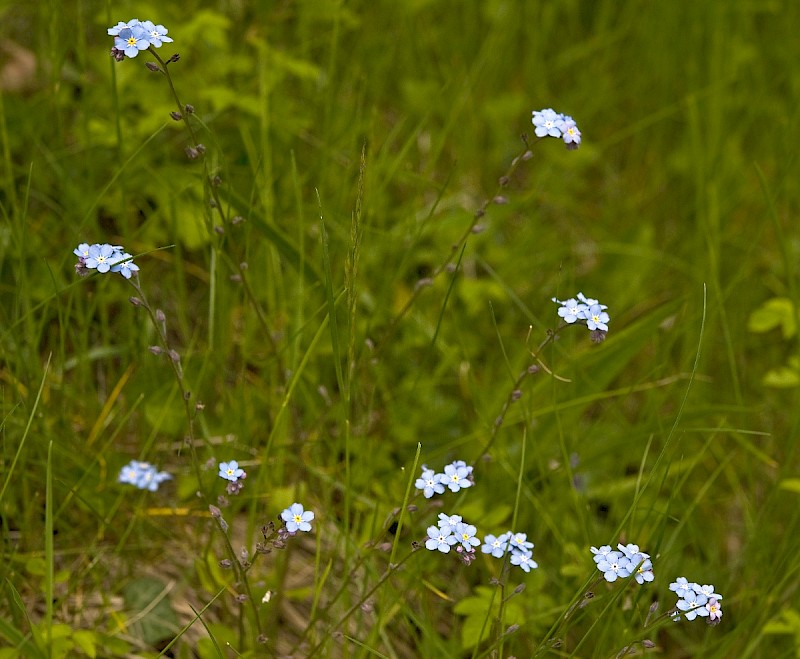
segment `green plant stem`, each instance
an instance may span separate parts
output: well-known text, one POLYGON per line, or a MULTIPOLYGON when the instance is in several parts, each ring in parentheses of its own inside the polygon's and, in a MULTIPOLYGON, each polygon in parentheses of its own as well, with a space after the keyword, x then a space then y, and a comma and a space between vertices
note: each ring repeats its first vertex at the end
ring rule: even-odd
POLYGON ((311 649, 306 656, 309 659, 317 654, 317 653, 323 646, 330 635, 341 627, 350 617, 354 613, 361 608, 366 601, 396 572, 419 550, 413 550, 394 565, 390 565, 386 571, 376 583, 362 596, 360 600, 353 604, 339 620, 327 630, 327 636, 311 649))
MULTIPOLYGON (((191 455, 191 462, 198 484, 198 489, 207 506, 211 505, 209 496, 203 485, 202 476, 196 449, 196 437, 194 427, 194 415, 190 402, 192 396, 185 379, 177 354, 170 346, 164 324, 158 318, 151 305, 149 304, 139 281, 138 275, 134 275, 129 281, 139 295, 139 305, 146 309, 151 322, 156 330, 161 346, 165 351, 180 391, 188 426, 188 439, 191 455)), ((246 570, 242 566, 226 532, 220 525, 218 519, 217 523, 223 537, 226 552, 236 572, 238 580, 243 584, 255 623, 258 636, 262 635, 262 627, 257 605, 253 597, 246 570)))
MULTIPOLYGON (((521 136, 526 148, 514 158, 504 175, 498 179, 498 184, 494 194, 485 200, 474 214, 471 221, 459 238, 452 246, 449 254, 430 276, 417 282, 417 284, 405 304, 389 324, 382 341, 378 344, 377 349, 388 343, 389 338, 394 334, 400 322, 415 303, 423 290, 432 284, 435 279, 448 269, 451 264, 466 243, 470 235, 474 233, 479 221, 484 217, 490 204, 498 202, 501 192, 506 188, 511 177, 516 171, 522 162, 529 160, 532 155, 526 136, 521 136)), ((537 142, 543 138, 537 138, 537 142)))
MULTIPOLYGON (((486 455, 493 445, 496 440, 499 430, 502 426, 505 420, 506 415, 511 405, 519 399, 520 393, 520 388, 524 380, 531 374, 536 372, 536 364, 533 364, 520 373, 514 381, 501 409, 492 426, 489 438, 486 443, 476 455, 472 463, 477 463, 482 457, 486 455)), ((556 336, 565 326, 561 326, 554 331, 549 331, 547 336, 531 354, 538 365, 550 372, 541 360, 539 356, 541 352, 548 344, 554 340, 556 336)))

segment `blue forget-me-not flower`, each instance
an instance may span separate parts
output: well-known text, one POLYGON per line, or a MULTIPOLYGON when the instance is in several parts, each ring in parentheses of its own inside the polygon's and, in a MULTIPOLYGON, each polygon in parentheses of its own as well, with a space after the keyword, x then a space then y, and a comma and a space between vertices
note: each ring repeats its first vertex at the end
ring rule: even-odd
POLYGON ((132 255, 126 252, 123 247, 118 245, 81 243, 73 252, 78 258, 75 271, 83 275, 88 274, 88 270, 96 270, 100 273, 112 272, 120 274, 128 280, 140 269, 132 260, 132 255))
POLYGON ((146 489, 150 491, 156 491, 161 483, 172 478, 170 474, 166 472, 159 472, 156 467, 147 462, 132 460, 120 470, 118 477, 118 482, 126 484, 130 484, 140 489, 146 489))
POLYGON ((312 511, 305 511, 303 505, 299 503, 293 503, 290 507, 282 511, 280 517, 285 523, 286 529, 291 535, 299 531, 306 532, 311 531, 311 526, 310 522, 314 519, 315 515, 312 511))
POLYGON ((578 148, 581 142, 581 133, 572 117, 560 113, 556 113, 552 108, 548 108, 538 111, 533 111, 532 116, 532 122, 535 128, 534 132, 538 138, 548 137, 561 138, 565 143, 568 150, 573 150, 578 148))
POLYGON ((672 616, 674 620, 679 621, 682 614, 688 620, 693 620, 698 617, 706 618, 709 625, 716 625, 721 621, 722 611, 720 601, 722 597, 711 584, 701 585, 695 582, 690 582, 684 577, 679 577, 668 586, 671 591, 675 592, 679 599, 675 606, 677 610, 672 616))
POLYGON ((219 463, 219 476, 222 478, 232 482, 235 482, 241 478, 247 477, 243 469, 239 468, 238 462, 234 460, 231 461, 219 463))

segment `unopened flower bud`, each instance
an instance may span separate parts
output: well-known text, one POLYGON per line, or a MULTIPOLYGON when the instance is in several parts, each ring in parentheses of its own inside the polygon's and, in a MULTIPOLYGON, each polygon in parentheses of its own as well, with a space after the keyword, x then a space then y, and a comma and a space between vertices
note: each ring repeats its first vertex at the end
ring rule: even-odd
POLYGON ((163 353, 163 349, 159 346, 155 345, 151 345, 148 349, 152 354, 157 356, 162 354, 163 353))
POLYGON ((186 113, 188 114, 192 114, 196 111, 195 110, 194 106, 190 104, 186 104, 184 108, 186 113))
POLYGON ((160 72, 161 70, 159 66, 156 63, 152 62, 146 62, 146 66, 150 71, 155 72, 160 72))
POLYGON ((172 111, 171 113, 170 111, 170 116, 173 120, 178 121, 182 120, 183 116, 178 112, 176 111, 172 111))
POLYGON ((605 341, 607 332, 600 330, 594 330, 590 332, 590 340, 594 343, 601 343, 605 341))
POLYGON ((191 159, 197 159, 200 155, 198 151, 194 148, 189 146, 185 148, 185 152, 188 158, 191 159))
POLYGON ((143 306, 143 304, 142 300, 137 297, 133 296, 132 296, 130 297, 129 298, 129 302, 134 306, 143 306))
POLYGON ((508 199, 504 196, 500 195, 494 197, 492 201, 496 204, 499 205, 503 205, 508 203, 508 199))

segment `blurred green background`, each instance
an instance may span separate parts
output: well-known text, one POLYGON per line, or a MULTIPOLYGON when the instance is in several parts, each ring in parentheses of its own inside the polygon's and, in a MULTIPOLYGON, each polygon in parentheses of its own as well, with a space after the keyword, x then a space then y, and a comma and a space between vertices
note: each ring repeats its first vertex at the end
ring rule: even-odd
MULTIPOLYGON (((216 593, 214 535, 196 514, 195 481, 181 445, 187 421, 168 367, 146 351, 156 338, 122 278, 77 279, 72 251, 79 242, 120 244, 136 255, 148 299, 163 311, 196 400, 203 401, 201 460, 237 458, 249 467, 248 488, 226 515, 242 520, 237 547, 293 499, 317 510, 319 543, 293 562, 336 565, 331 581, 364 592, 389 558, 363 549, 403 498, 418 441, 429 467, 478 456, 518 373, 557 319, 552 301, 582 291, 608 305, 612 318, 607 342, 592 346, 585 331, 567 331, 541 355, 548 369, 527 380, 468 496, 443 503, 494 534, 514 521, 534 539, 540 568, 519 600, 525 623, 506 649, 528 657, 591 571, 588 545, 636 541, 655 556, 662 612, 668 608, 666 583, 684 574, 726 594, 723 624, 713 630, 698 622, 664 628, 656 638, 665 656, 799 656, 797 389, 798 119, 800 88, 800 3, 785 1, 661 2, 604 0, 441 2, 437 1, 103 3, 90 1, 21 3, 0 0, 1 62, 0 276, 2 447, 3 616, 23 634, 41 622, 48 441, 52 441, 57 619, 75 629, 103 630, 95 642, 109 654, 132 602, 122 591, 144 573, 177 585, 170 599, 182 625, 216 593), (145 69, 148 53, 116 64, 105 28, 133 17, 166 25, 175 41, 162 47, 181 101, 193 105, 209 168, 220 176, 225 215, 246 220, 216 232, 200 164, 186 159, 183 125, 168 118, 175 105, 163 76, 145 69), (525 133, 533 151, 468 241, 456 273, 437 277, 401 316, 419 281, 433 275, 523 145, 525 133), (120 465, 142 456, 177 476, 162 496, 132 495, 115 483, 120 465), (530 111, 550 107, 574 117, 584 136, 577 152, 552 139, 534 143, 530 111), (324 217, 331 265, 325 261, 320 216, 324 217), (337 323, 324 321, 333 297, 337 323), (238 280, 245 261, 249 294, 238 280)), ((350 634, 386 656, 461 656, 468 626, 452 606, 488 583, 487 574, 425 555, 376 597, 405 601, 402 616, 366 613, 350 634)), ((610 656, 639 635, 628 608, 648 610, 649 593, 610 610, 595 602, 560 633, 565 657, 585 637, 577 656, 610 656), (602 609, 607 625, 591 627, 602 609)), ((287 565, 258 575, 324 637, 336 614, 308 609, 309 590, 286 587, 287 565)), ((297 647, 304 624, 287 615, 272 621, 275 654, 297 647)), ((238 607, 224 596, 209 615, 223 628, 236 628, 238 607)), ((436 518, 421 510, 406 521, 404 548, 436 518)), ((360 646, 332 644, 328 656, 367 656, 360 646)), ((308 589, 329 597, 318 577, 308 589)))

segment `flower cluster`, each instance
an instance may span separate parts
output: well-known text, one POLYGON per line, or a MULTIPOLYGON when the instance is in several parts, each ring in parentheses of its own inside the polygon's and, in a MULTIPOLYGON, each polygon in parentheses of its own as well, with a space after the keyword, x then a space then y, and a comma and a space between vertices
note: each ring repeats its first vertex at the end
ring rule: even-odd
POLYGON ((548 137, 562 138, 568 149, 571 150, 577 149, 581 142, 581 133, 572 117, 560 113, 556 113, 551 107, 540 111, 533 111, 532 116, 532 122, 535 127, 535 133, 539 138, 548 137))
POLYGON ((510 550, 510 564, 518 566, 526 572, 539 567, 538 563, 532 559, 533 543, 527 540, 527 534, 508 531, 499 536, 495 536, 490 534, 485 537, 481 551, 496 558, 502 558, 510 550))
POLYGON ((602 572, 606 581, 613 582, 618 578, 625 578, 633 575, 638 584, 654 581, 653 567, 649 554, 640 551, 638 545, 632 544, 623 545, 618 543, 618 551, 606 545, 599 548, 591 547, 591 552, 595 554, 594 559, 598 569, 602 572))
POLYGON ((88 274, 88 270, 96 269, 100 273, 112 272, 119 273, 128 280, 140 269, 132 260, 132 255, 126 252, 123 247, 107 244, 93 244, 81 243, 73 252, 79 259, 75 267, 77 273, 83 275, 88 274))
POLYGON ((465 563, 469 564, 475 558, 475 547, 479 545, 480 541, 477 537, 477 530, 475 526, 464 522, 461 516, 441 513, 437 525, 427 528, 428 537, 425 543, 427 549, 433 551, 437 550, 443 553, 449 553, 452 546, 457 545, 456 550, 461 556, 465 563))
POLYGON ((303 505, 299 503, 293 503, 290 507, 282 511, 280 517, 284 521, 286 532, 290 535, 294 535, 297 531, 306 532, 311 531, 311 526, 310 522, 314 519, 315 515, 312 511, 305 511, 303 505))
POLYGON ((444 472, 438 473, 424 465, 422 467, 422 474, 415 482, 416 489, 422 490, 425 498, 430 498, 435 494, 443 494, 446 486, 453 492, 457 492, 461 489, 471 487, 474 483, 472 476, 473 467, 467 465, 465 461, 458 460, 444 467, 444 472))
POLYGON ((119 471, 118 482, 134 485, 140 489, 146 489, 150 491, 156 491, 161 483, 172 478, 170 474, 166 472, 159 472, 156 467, 147 462, 132 460, 119 471))
POLYGON ((168 30, 162 25, 156 25, 151 21, 140 21, 136 19, 132 19, 126 23, 121 21, 115 26, 108 28, 108 34, 115 37, 115 43, 111 53, 119 62, 126 57, 135 58, 141 50, 145 50, 151 47, 160 48, 163 43, 172 43, 173 39, 167 36, 168 30))
POLYGON ((610 317, 606 311, 607 305, 599 304, 598 300, 585 297, 580 291, 576 297, 562 301, 554 297, 552 301, 562 306, 558 310, 558 315, 568 324, 580 323, 585 324, 590 331, 604 333, 608 331, 608 324, 610 317))
POLYGON ((676 581, 670 584, 669 589, 677 594, 679 599, 676 605, 678 610, 673 615, 673 620, 679 621, 682 612, 687 620, 693 620, 698 616, 707 618, 708 624, 715 625, 721 621, 722 611, 720 601, 723 597, 716 592, 713 585, 701 585, 697 583, 691 583, 684 577, 679 577, 676 581))
MULTIPOLYGON (((437 525, 428 526, 425 546, 428 550, 449 553, 453 546, 463 562, 469 564, 476 558, 476 547, 482 544, 477 535, 476 527, 463 521, 462 516, 440 513, 437 525)), ((500 558, 510 551, 510 562, 526 572, 539 566, 532 558, 533 543, 527 540, 527 534, 508 532, 496 537, 490 534, 486 536, 481 547, 481 552, 500 558)))

